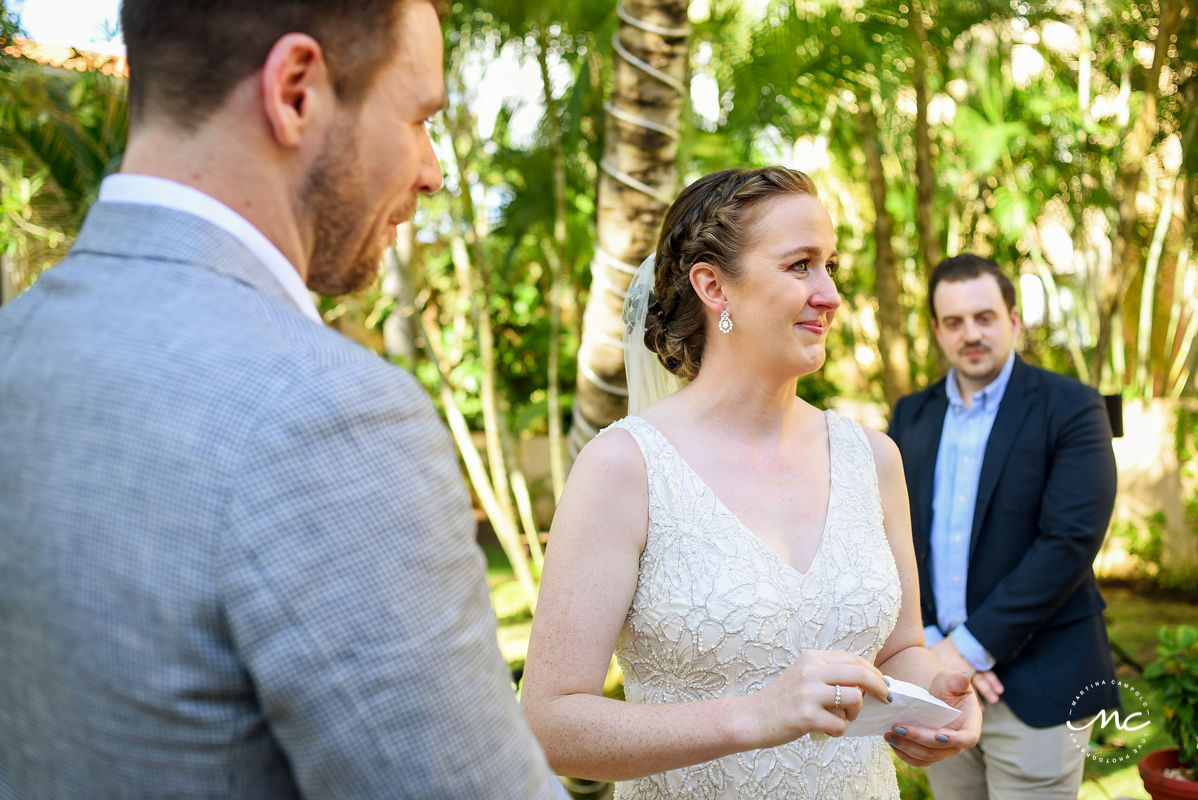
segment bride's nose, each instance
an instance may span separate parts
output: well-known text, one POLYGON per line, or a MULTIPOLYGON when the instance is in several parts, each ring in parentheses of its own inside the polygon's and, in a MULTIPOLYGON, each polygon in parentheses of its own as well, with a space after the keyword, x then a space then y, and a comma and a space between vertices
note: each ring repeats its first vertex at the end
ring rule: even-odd
POLYGON ((836 310, 842 302, 835 282, 831 275, 824 273, 819 278, 818 285, 810 298, 809 303, 814 307, 829 310, 836 310))

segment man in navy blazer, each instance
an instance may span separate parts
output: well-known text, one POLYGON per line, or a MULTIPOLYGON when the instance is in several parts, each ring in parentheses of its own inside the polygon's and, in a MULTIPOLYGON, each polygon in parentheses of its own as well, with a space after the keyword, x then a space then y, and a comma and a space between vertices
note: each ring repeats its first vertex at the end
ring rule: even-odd
POLYGON ((68 257, 0 310, 0 800, 267 798, 565 798, 522 716, 500 653, 470 503, 451 441, 426 393, 410 376, 323 325, 308 289, 336 295, 370 283, 394 230, 442 180, 425 123, 445 104, 440 19, 430 0, 123 0, 122 21, 130 68, 130 138, 120 173, 107 178, 68 257))
POLYGON ((994 261, 967 254, 944 260, 932 273, 929 291, 933 330, 952 368, 946 378, 897 402, 888 432, 901 450, 911 506, 913 534, 920 575, 921 605, 927 643, 946 666, 967 673, 985 700, 982 736, 976 749, 926 769, 936 800, 991 798, 1075 798, 1080 784, 1088 730, 1074 731, 1099 710, 1118 707, 1119 698, 1102 612, 1105 606, 1091 567, 1107 529, 1117 486, 1108 415, 1097 391, 1074 380, 1024 363, 1012 350, 1021 326, 1013 285, 994 261))

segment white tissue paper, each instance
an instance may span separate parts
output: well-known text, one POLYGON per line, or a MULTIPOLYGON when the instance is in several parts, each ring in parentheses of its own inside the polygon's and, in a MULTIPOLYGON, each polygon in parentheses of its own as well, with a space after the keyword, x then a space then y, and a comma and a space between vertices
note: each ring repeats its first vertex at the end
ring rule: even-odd
MULTIPOLYGON (((843 737, 856 737, 887 734, 895 725, 939 728, 955 720, 960 712, 931 695, 921 687, 888 676, 892 702, 887 704, 868 694, 864 698, 862 709, 856 718, 848 723, 843 737)), ((808 735, 814 740, 827 739, 827 735, 821 732, 814 732, 808 735)))

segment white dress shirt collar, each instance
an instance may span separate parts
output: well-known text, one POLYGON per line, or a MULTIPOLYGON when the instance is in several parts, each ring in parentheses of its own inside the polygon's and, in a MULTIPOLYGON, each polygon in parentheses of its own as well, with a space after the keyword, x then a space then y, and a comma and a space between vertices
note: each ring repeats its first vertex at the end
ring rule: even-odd
POLYGON ((295 268, 274 244, 245 218, 214 198, 192 187, 167 179, 144 175, 118 173, 106 177, 102 182, 99 193, 99 201, 161 206, 197 216, 231 234, 263 263, 303 313, 314 321, 322 322, 312 297, 295 268))

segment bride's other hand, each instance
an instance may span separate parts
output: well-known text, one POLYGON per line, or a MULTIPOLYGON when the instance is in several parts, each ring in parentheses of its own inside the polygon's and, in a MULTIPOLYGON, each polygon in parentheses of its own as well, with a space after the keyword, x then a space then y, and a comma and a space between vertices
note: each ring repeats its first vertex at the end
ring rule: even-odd
POLYGON ((959 753, 977 743, 981 731, 982 711, 968 676, 960 672, 943 670, 935 675, 927 691, 950 706, 962 712, 951 724, 938 729, 914 726, 898 727, 885 737, 901 760, 911 765, 923 767, 959 753))
POLYGON ((762 743, 757 746, 770 747, 791 741, 805 734, 818 731, 833 736, 843 735, 848 721, 856 718, 861 709, 865 693, 873 694, 883 702, 888 702, 889 690, 882 674, 876 667, 854 654, 836 651, 804 651, 786 671, 750 699, 748 724, 752 729, 749 737, 762 743), (836 703, 836 686, 840 686, 840 703, 836 703))

